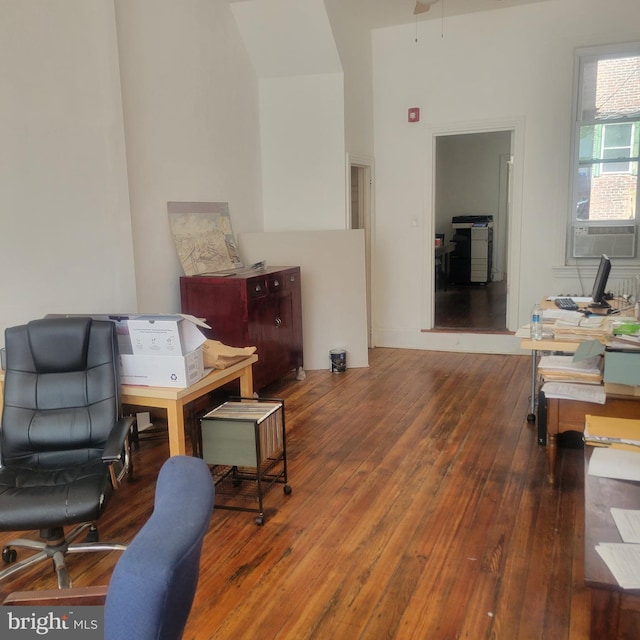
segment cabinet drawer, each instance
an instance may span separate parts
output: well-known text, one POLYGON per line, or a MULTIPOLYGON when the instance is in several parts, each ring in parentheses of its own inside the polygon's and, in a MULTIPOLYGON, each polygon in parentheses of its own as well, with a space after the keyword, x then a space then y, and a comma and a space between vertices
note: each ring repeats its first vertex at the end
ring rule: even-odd
POLYGON ((288 291, 298 291, 300 287, 299 282, 299 274, 296 272, 290 272, 283 274, 282 279, 284 288, 288 291))
POLYGON ((277 293, 284 290, 284 282, 285 274, 275 274, 270 276, 268 280, 268 287, 270 293, 277 293))
POLYGON ((247 294, 250 299, 255 299, 264 297, 268 295, 269 290, 266 278, 253 278, 247 282, 247 294))

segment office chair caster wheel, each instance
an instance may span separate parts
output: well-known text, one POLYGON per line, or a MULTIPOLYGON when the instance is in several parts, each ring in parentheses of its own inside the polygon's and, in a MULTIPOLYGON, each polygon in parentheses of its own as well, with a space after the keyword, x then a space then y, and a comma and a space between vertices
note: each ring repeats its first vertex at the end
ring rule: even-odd
POLYGON ((292 488, 287 484, 285 484, 283 488, 283 491, 285 495, 290 495, 292 492, 292 488))
POLYGON ((535 423, 536 419, 536 417, 534 413, 531 413, 527 415, 527 422, 530 423, 535 423))
POLYGON ((9 564, 14 563, 17 559, 17 554, 16 550, 8 546, 3 548, 2 553, 2 559, 5 564, 9 564))
POLYGON ((264 517, 261 515, 260 515, 255 518, 255 521, 258 526, 262 526, 264 523, 264 517))
POLYGON ((97 543, 99 540, 99 536, 98 531, 96 527, 91 527, 88 532, 86 536, 86 542, 93 543, 97 543))

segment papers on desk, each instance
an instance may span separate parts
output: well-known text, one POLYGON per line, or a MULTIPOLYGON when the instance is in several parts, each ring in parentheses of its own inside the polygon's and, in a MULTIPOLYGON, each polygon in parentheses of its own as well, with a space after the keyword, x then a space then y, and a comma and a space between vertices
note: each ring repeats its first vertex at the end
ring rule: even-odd
POLYGON ((633 351, 640 350, 640 337, 633 335, 614 335, 608 343, 608 348, 612 350, 629 351, 633 351))
POLYGON ((562 320, 566 322, 577 323, 581 319, 585 319, 585 315, 577 311, 555 308, 546 308, 542 310, 543 316, 543 322, 549 322, 554 323, 558 320, 562 320))
POLYGON ((581 341, 593 339, 598 340, 603 340, 610 334, 609 325, 606 317, 598 316, 585 317, 578 313, 579 318, 574 318, 570 319, 566 318, 556 320, 553 329, 554 336, 556 340, 574 341, 581 341))
MULTIPOLYGON (((589 462, 588 473, 592 476, 634 481, 640 481, 640 453, 632 451, 615 448, 605 448, 597 447, 592 453, 589 462)), ((636 542, 640 542, 639 538, 636 542)), ((640 526, 638 530, 640 533, 640 526)))
POLYGON ((640 511, 636 510, 611 507, 611 514, 617 527, 623 542, 628 543, 640 543, 640 511))
MULTIPOLYGON (((584 440, 586 444, 599 447, 608 447, 614 449, 618 449, 629 450, 633 452, 640 453, 640 420, 587 415, 586 414, 585 419, 584 440)), ((636 463, 640 462, 640 457, 636 463)))
POLYGON ((538 366, 538 371, 543 377, 546 382, 552 381, 563 382, 571 382, 593 384, 601 384, 603 377, 603 364, 602 357, 598 355, 588 358, 576 361, 573 355, 545 355, 540 358, 538 366))
POLYGON ((576 400, 601 404, 605 404, 606 400, 606 394, 603 385, 586 384, 562 382, 545 382, 541 389, 547 398, 554 398, 576 400))
MULTIPOLYGON (((585 443, 599 445, 592 452, 589 460, 588 475, 611 478, 627 481, 640 481, 640 421, 587 415, 585 419, 585 443), (628 442, 636 444, 632 446, 621 445, 628 442)), ((640 589, 640 511, 615 507, 610 508, 611 515, 618 530, 622 543, 600 543, 595 546, 595 550, 603 560, 622 589, 640 589)))
POLYGON ((636 589, 640 588, 640 545, 635 544, 615 543, 601 543, 596 545, 595 549, 605 562, 619 585, 624 589, 636 589))
POLYGON ((640 511, 611 507, 611 513, 623 543, 601 543, 595 546, 596 551, 604 561, 618 583, 624 589, 640 589, 640 543, 640 511))

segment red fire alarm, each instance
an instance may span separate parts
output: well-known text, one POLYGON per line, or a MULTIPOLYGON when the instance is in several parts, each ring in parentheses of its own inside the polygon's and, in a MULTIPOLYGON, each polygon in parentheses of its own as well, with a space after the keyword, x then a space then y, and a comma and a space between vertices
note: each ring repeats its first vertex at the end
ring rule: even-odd
POLYGON ((416 107, 412 108, 408 108, 408 122, 419 122, 420 118, 420 109, 416 107))

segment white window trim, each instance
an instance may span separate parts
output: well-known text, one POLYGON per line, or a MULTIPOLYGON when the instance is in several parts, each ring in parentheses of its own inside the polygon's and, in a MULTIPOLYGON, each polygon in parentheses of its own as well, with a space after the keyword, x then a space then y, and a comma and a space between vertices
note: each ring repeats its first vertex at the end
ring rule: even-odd
MULTIPOLYGON (((569 184, 569 200, 567 212, 567 222, 564 255, 564 266, 554 267, 554 274, 563 277, 585 269, 597 268, 598 258, 572 258, 573 227, 576 223, 575 206, 578 199, 578 182, 577 178, 579 161, 579 132, 578 118, 579 114, 582 76, 582 65, 591 61, 608 57, 612 58, 640 55, 640 41, 620 44, 596 46, 576 49, 574 56, 574 77, 572 98, 571 141, 569 184)), ((639 245, 636 250, 636 258, 615 258, 615 269, 636 273, 640 262, 640 202, 637 206, 635 222, 638 226, 637 236, 639 245)), ((604 223, 596 221, 584 221, 586 225, 595 225, 604 223)), ((620 221, 620 224, 629 224, 629 221, 620 221)), ((640 200, 640 188, 636 197, 640 200)))

